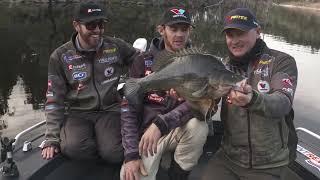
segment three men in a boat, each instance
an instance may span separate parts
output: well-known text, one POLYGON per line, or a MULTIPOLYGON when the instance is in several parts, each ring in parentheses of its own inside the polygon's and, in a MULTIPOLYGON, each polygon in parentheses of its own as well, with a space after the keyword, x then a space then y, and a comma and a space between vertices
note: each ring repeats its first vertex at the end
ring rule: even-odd
MULTIPOLYGON (((168 167, 169 178, 173 180, 186 180, 202 153, 208 132, 208 127, 205 121, 195 118, 188 103, 178 96, 173 89, 167 91, 153 90, 144 94, 142 106, 134 104, 119 95, 117 87, 121 75, 125 75, 128 68, 130 77, 141 78, 152 73, 152 65, 155 61, 155 56, 162 51, 175 52, 191 46, 189 38, 193 27, 190 14, 184 7, 174 7, 166 10, 157 28, 161 38, 153 38, 149 51, 145 53, 139 53, 127 43, 120 39, 103 36, 106 19, 105 10, 98 4, 90 2, 81 4, 73 21, 74 33, 70 41, 56 49, 51 55, 49 60, 47 100, 45 108, 47 119, 46 141, 42 151, 43 158, 50 159, 60 152, 71 159, 84 160, 102 160, 122 166, 120 178, 124 180, 155 180, 162 157, 172 157, 168 167)), ((229 54, 223 61, 227 69, 248 79, 239 83, 237 90, 231 90, 227 97, 221 98, 221 119, 224 125, 223 141, 219 150, 208 163, 202 178, 206 180, 212 179, 227 180, 243 178, 248 179, 281 179, 285 168, 295 157, 295 150, 297 139, 294 129, 292 104, 297 83, 297 68, 294 59, 285 53, 268 48, 260 36, 261 28, 253 13, 244 7, 230 11, 225 18, 224 33, 229 54)))

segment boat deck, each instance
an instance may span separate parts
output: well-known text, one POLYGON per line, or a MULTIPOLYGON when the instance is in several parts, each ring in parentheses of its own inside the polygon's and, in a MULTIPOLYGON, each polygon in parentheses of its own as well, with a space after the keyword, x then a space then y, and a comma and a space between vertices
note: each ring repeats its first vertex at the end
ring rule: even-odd
MULTIPOLYGON (((115 180, 119 179, 119 172, 120 166, 107 164, 100 162, 85 162, 73 161, 64 157, 60 154, 53 159, 48 161, 47 160, 43 160, 40 154, 41 149, 36 146, 40 145, 44 138, 43 136, 39 136, 32 141, 33 149, 28 152, 23 152, 22 149, 17 147, 14 152, 14 160, 18 167, 20 173, 19 177, 14 178, 12 177, 0 177, 0 180, 24 180, 26 179, 37 180, 99 180, 106 179, 115 180)), ((311 166, 309 168, 305 161, 305 156, 297 152, 298 156, 296 162, 291 165, 287 170, 285 180, 319 180, 318 169, 311 166)), ((221 139, 221 134, 218 130, 214 136, 209 136, 204 147, 204 151, 197 166, 192 171, 189 177, 189 180, 197 180, 201 179, 202 170, 203 170, 211 156, 215 153, 219 146, 221 139)), ((169 180, 165 169, 160 168, 156 179, 165 180, 169 180)), ((2 168, 3 163, 1 165, 2 168)))

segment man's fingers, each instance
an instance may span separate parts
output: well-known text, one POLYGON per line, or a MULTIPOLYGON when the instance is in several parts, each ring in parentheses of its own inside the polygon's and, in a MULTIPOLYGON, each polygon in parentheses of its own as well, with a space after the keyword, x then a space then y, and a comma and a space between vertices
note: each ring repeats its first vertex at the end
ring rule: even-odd
POLYGON ((149 141, 147 150, 150 155, 153 156, 153 144, 154 144, 153 140, 150 140, 150 143, 149 141))
POLYGON ((56 153, 59 153, 60 150, 58 150, 60 149, 52 146, 47 146, 49 147, 44 148, 41 153, 43 159, 49 160, 49 159, 53 158, 56 153))
POLYGON ((45 152, 45 159, 48 160, 50 156, 50 148, 47 148, 45 152))
POLYGON ((49 149, 47 147, 44 152, 44 159, 46 159, 47 161, 49 153, 49 149))
POLYGON ((141 156, 143 153, 144 137, 142 137, 139 143, 139 155, 141 156))
MULTIPOLYGON (((123 180, 127 180, 126 175, 127 171, 126 168, 124 168, 123 177, 122 176, 123 180)), ((121 177, 121 174, 120 175, 121 177)), ((120 177, 120 179, 121 179, 121 178, 120 177)))
POLYGON ((154 142, 152 146, 152 148, 155 155, 157 152, 157 144, 159 143, 155 142, 154 142))
POLYGON ((174 96, 176 94, 174 89, 170 89, 170 93, 168 93, 172 96, 174 96))
POLYGON ((236 95, 236 91, 235 90, 231 90, 229 94, 230 101, 231 100, 233 100, 236 95))
POLYGON ((140 166, 140 172, 143 176, 147 176, 148 175, 147 171, 146 171, 144 166, 143 161, 141 161, 140 166))
POLYGON ((133 177, 132 179, 130 171, 126 170, 125 175, 125 180, 133 180, 133 177))
POLYGON ((146 157, 148 157, 148 149, 149 141, 147 140, 145 140, 143 146, 143 152, 146 157))
POLYGON ((138 172, 134 172, 133 175, 134 180, 140 180, 140 177, 138 172))
POLYGON ((43 159, 46 159, 46 148, 44 148, 41 153, 43 159))
POLYGON ((54 147, 50 147, 49 150, 49 159, 53 158, 54 151, 54 147))
POLYGON ((243 88, 244 92, 247 93, 251 93, 252 91, 252 87, 249 85, 245 85, 243 88))

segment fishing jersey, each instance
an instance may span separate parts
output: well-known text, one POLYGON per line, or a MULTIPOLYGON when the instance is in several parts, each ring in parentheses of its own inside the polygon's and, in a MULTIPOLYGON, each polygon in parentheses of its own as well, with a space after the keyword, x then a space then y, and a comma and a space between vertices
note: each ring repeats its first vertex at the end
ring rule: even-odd
MULTIPOLYGON (((162 135, 169 133, 173 129, 183 125, 194 116, 193 115, 190 110, 190 105, 184 101, 178 101, 177 99, 167 95, 166 91, 150 91, 145 93, 143 107, 136 107, 125 100, 122 104, 121 109, 121 117, 122 125, 121 129, 123 146, 125 151, 125 161, 128 161, 140 158, 139 153, 138 146, 141 136, 152 123, 156 124, 160 130, 162 135)), ((153 72, 151 67, 154 62, 155 57, 160 51, 164 50, 164 45, 162 39, 155 38, 152 42, 149 52, 139 55, 134 61, 129 71, 129 76, 135 78, 141 78, 147 76, 153 72)))
POLYGON ((94 51, 84 51, 77 49, 76 40, 77 34, 74 34, 70 41, 59 47, 51 54, 48 67, 48 87, 46 95, 47 100, 45 106, 46 118, 46 145, 59 145, 60 137, 59 138, 61 123, 63 122, 66 109, 69 111, 81 112, 102 111, 120 111, 119 105, 120 99, 117 91, 117 87, 120 76, 127 72, 128 67, 131 63, 137 54, 133 47, 122 40, 116 38, 104 37, 100 47, 94 51))
POLYGON ((262 46, 260 50, 261 53, 257 59, 252 59, 245 70, 236 65, 232 64, 230 58, 224 59, 224 63, 229 70, 247 77, 247 83, 253 87, 253 96, 251 102, 243 108, 229 103, 227 98, 223 98, 221 109, 221 117, 224 127, 224 136, 222 144, 222 149, 228 159, 241 167, 248 168, 260 169, 277 167, 286 165, 295 158, 295 151, 297 140, 293 123, 293 111, 292 106, 297 84, 298 72, 294 58, 282 52, 270 49, 265 44, 261 39, 262 46))

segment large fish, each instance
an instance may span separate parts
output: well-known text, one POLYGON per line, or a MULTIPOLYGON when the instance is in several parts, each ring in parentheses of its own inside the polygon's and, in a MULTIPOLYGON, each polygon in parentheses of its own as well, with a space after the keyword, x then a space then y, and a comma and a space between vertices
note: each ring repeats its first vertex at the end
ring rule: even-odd
POLYGON ((135 104, 141 104, 142 102, 144 93, 153 90, 168 90, 172 88, 175 89, 179 96, 182 97, 191 104, 194 109, 199 111, 206 117, 208 112, 211 111, 215 102, 214 100, 226 95, 233 88, 237 89, 237 83, 243 80, 244 78, 226 69, 222 62, 215 56, 201 52, 201 50, 193 49, 185 49, 175 53, 164 52, 157 56, 152 67, 154 72, 147 76, 142 78, 131 78, 126 81, 124 92, 125 96, 130 103, 135 104))

